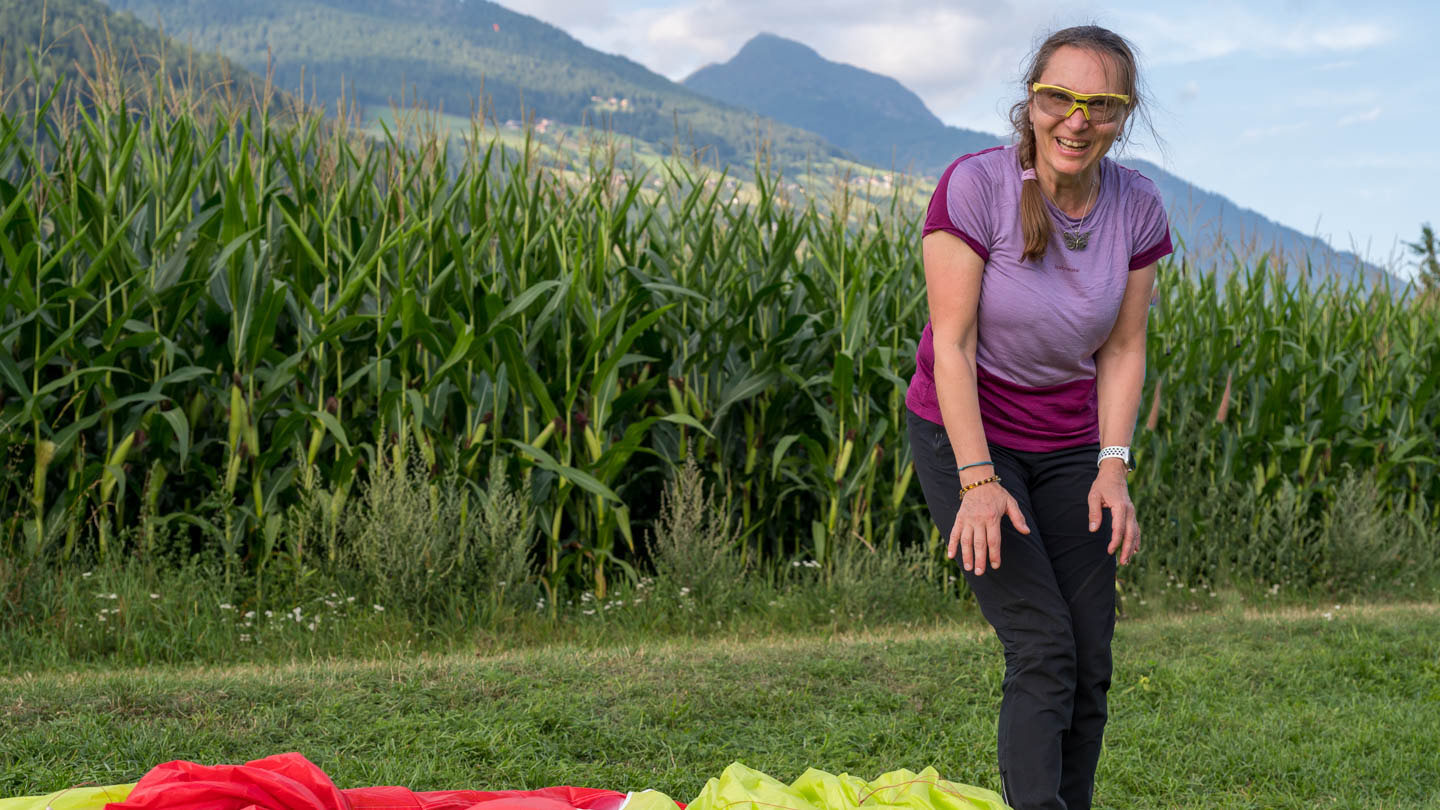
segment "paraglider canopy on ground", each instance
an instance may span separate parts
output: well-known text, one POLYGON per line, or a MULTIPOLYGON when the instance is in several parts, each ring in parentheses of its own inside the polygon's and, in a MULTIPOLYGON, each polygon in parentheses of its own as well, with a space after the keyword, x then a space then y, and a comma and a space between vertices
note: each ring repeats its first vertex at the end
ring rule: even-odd
MULTIPOLYGON (((688 806, 654 790, 630 791, 564 786, 527 790, 460 790, 417 792, 396 785, 339 789, 320 768, 298 753, 285 753, 239 765, 203 765, 182 760, 157 765, 135 784, 75 788, 44 796, 0 799, 0 810, 686 810, 688 806)), ((810 769, 789 785, 735 762, 718 777, 711 778, 687 810, 733 810, 760 807, 783 810, 852 810, 860 808, 919 810, 1009 810, 1000 797, 992 791, 942 780, 932 767, 917 774, 903 769, 889 772, 872 781, 810 769)))

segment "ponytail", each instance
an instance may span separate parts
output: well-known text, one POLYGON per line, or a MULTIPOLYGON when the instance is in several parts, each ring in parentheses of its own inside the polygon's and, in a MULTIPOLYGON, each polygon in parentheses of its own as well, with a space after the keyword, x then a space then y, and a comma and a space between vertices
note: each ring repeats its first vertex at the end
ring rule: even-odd
POLYGON ((1025 240, 1022 261, 1042 260, 1052 237, 1052 222, 1044 201, 1039 182, 1035 175, 1036 139, 1033 127, 1028 125, 1022 130, 1018 150, 1023 177, 1020 204, 1021 229, 1025 240))

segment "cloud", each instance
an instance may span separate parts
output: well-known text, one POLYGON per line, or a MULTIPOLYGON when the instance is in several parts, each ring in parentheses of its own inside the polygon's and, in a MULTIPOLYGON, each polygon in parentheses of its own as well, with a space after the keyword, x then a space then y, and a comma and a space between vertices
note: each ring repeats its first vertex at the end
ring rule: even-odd
POLYGON ((1263 127, 1248 128, 1241 133, 1241 137, 1245 139, 1263 139, 1283 136, 1302 132, 1311 128, 1311 124, 1307 122, 1294 122, 1263 127))
POLYGON ((1328 86, 1296 92, 1292 100, 1293 107, 1304 109, 1321 109, 1330 110, 1348 108, 1357 108, 1367 105, 1373 105, 1378 97, 1377 92, 1371 89, 1353 90, 1337 90, 1328 86))
POLYGON ((1357 113, 1341 118, 1337 125, 1340 127, 1346 127, 1361 123, 1369 122, 1377 120, 1380 116, 1382 112, 1382 107, 1376 106, 1366 111, 1357 113))
POLYGON ((624 55, 677 81, 707 64, 727 61, 752 37, 764 31, 805 43, 826 58, 893 77, 920 95, 938 113, 980 98, 991 104, 1000 84, 1013 83, 1036 30, 1036 18, 1018 4, 1037 0, 962 0, 940 4, 925 0, 725 0, 677 0, 658 7, 646 7, 624 0, 512 0, 507 6, 557 24, 593 48, 624 55), (571 8, 584 10, 576 16, 566 12, 571 8))
MULTIPOLYGON (((1237 53, 1305 55, 1330 54, 1339 57, 1393 40, 1396 28, 1382 21, 1352 21, 1346 8, 1318 11, 1310 7, 1260 13, 1236 0, 1159 12, 1140 5, 1097 13, 1093 6, 1052 0, 812 0, 506 0, 506 6, 556 24, 593 48, 624 55, 676 81, 707 64, 728 61, 752 36, 765 31, 805 43, 826 58, 893 77, 918 94, 942 120, 993 131, 1008 131, 1004 113, 1016 92, 1016 79, 1036 36, 1066 25, 1093 22, 1121 31, 1136 44, 1145 63, 1165 65, 1214 59, 1237 53)), ((1193 82, 1179 93, 1182 104, 1193 100, 1199 88, 1193 82)))
MULTIPOLYGON (((1302 55, 1342 54, 1370 49, 1393 41, 1399 36, 1396 27, 1381 22, 1337 20, 1327 13, 1324 21, 1308 19, 1303 15, 1274 16, 1259 14, 1247 7, 1228 5, 1197 5, 1188 11, 1176 11, 1168 7, 1162 12, 1150 10, 1120 14, 1118 28, 1132 37, 1155 62, 1171 64, 1211 60, 1239 53, 1302 55)), ((1333 69, 1335 62, 1325 66, 1333 69)))
POLYGON ((1424 152, 1414 153, 1385 152, 1381 153, 1352 153, 1327 157, 1322 159, 1319 165, 1328 170, 1350 170, 1366 172, 1379 171, 1400 171, 1412 173, 1418 170, 1433 170, 1440 169, 1440 157, 1432 153, 1424 152))

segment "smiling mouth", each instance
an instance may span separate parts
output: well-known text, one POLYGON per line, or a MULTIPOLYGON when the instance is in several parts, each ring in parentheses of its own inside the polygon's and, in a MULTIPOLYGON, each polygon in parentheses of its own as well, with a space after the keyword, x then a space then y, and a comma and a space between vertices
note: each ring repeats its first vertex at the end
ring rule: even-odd
POLYGON ((1077 141, 1057 136, 1055 139, 1058 144, 1067 150, 1076 151, 1081 151, 1089 146, 1089 141, 1077 141))

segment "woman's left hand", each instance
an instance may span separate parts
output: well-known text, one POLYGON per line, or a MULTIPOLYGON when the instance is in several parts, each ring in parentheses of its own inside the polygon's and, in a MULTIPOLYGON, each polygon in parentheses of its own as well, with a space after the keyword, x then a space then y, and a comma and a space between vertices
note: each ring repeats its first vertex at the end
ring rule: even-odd
POLYGON ((1106 551, 1113 555, 1119 550, 1118 562, 1122 565, 1127 565, 1139 546, 1140 532, 1135 509, 1129 497, 1123 462, 1107 459, 1101 466, 1087 499, 1089 508, 1089 531, 1094 532, 1100 528, 1103 507, 1111 510, 1111 539, 1106 551))

